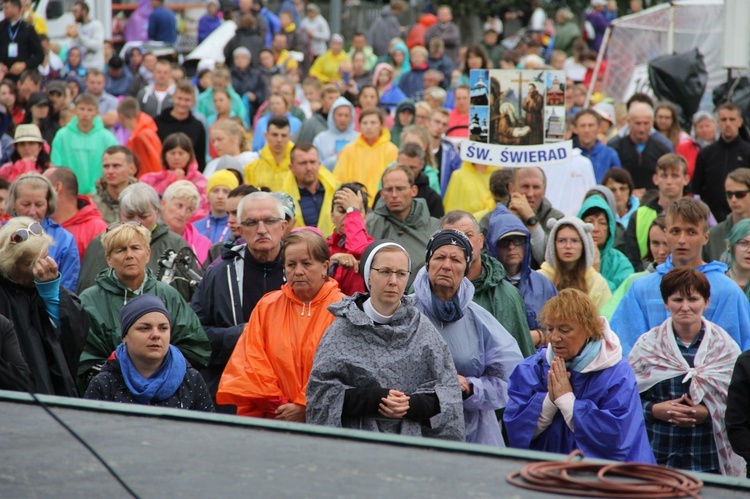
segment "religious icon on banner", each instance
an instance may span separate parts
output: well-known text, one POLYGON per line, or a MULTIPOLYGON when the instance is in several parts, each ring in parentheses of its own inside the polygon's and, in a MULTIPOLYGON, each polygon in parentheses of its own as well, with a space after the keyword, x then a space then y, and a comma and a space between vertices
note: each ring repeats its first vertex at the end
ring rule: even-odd
POLYGON ((469 132, 472 141, 490 144, 522 146, 537 145, 562 141, 565 134, 565 77, 563 71, 533 70, 472 70, 470 74, 471 100, 469 132))

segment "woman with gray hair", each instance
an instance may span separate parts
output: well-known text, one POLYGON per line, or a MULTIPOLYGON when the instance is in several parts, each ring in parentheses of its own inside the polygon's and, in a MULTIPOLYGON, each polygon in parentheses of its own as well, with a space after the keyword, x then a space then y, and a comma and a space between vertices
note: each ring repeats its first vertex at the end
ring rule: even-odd
POLYGON ((88 333, 89 320, 76 296, 61 286, 61 276, 56 261, 48 254, 54 240, 45 232, 41 224, 30 217, 14 217, 0 231, 0 313, 11 321, 17 333, 21 352, 32 374, 36 393, 51 394, 74 397, 78 395, 75 383, 78 361, 88 333))
POLYGON ((71 291, 75 291, 79 276, 81 262, 75 240, 72 234, 51 219, 57 208, 57 195, 54 188, 48 179, 41 174, 32 172, 21 175, 10 187, 6 204, 8 213, 11 217, 20 216, 29 217, 40 222, 46 234, 53 238, 54 243, 49 248, 50 256, 57 262, 59 271, 62 277, 62 286, 71 291))
POLYGON ((95 284, 81 293, 80 299, 91 320, 91 326, 85 348, 80 358, 79 377, 82 389, 87 386, 91 378, 99 372, 102 365, 121 342, 122 338, 118 317, 124 306, 136 296, 155 295, 162 300, 171 316, 171 344, 177 347, 192 366, 199 368, 206 367, 211 354, 210 345, 197 316, 175 289, 164 283, 157 281, 154 274, 147 266, 150 256, 150 244, 151 232, 138 221, 111 223, 101 239, 108 268, 99 272, 95 284))
POLYGON ((211 240, 199 233, 190 221, 201 199, 199 191, 191 181, 185 180, 180 180, 171 184, 165 191, 161 202, 162 218, 171 231, 183 237, 197 258, 200 265, 205 260, 212 244, 211 240))
MULTIPOLYGON (((120 221, 138 221, 151 232, 151 239, 150 244, 151 254, 147 267, 157 275, 159 271, 159 261, 166 251, 171 249, 178 253, 184 249, 189 250, 189 246, 183 238, 171 231, 167 225, 161 221, 161 202, 154 188, 144 183, 139 182, 129 186, 123 190, 120 196, 120 221)), ((82 268, 78 286, 78 293, 95 284, 97 275, 108 267, 100 236, 92 240, 84 256, 82 268)), ((178 290, 184 299, 190 301, 192 294, 189 283, 178 279, 172 281, 172 285, 178 290)), ((191 264, 192 271, 200 272, 196 261, 191 264)))

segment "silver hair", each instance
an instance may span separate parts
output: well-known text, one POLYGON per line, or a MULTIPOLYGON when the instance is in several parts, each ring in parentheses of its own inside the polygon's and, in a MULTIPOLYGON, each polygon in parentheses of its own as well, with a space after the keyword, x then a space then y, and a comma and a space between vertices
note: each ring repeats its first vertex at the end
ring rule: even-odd
POLYGON ((705 120, 709 120, 716 125, 716 118, 711 112, 707 111, 700 111, 693 115, 692 121, 694 126, 701 122, 705 120))
POLYGON ((285 215, 283 206, 280 200, 268 192, 258 191, 247 195, 241 199, 238 205, 237 218, 239 222, 242 222, 242 218, 246 204, 264 200, 272 200, 277 209, 277 214, 278 218, 285 219, 285 215))
POLYGON ((44 176, 35 172, 28 172, 18 177, 16 181, 11 184, 6 202, 7 212, 12 217, 19 216, 15 209, 15 204, 22 186, 33 190, 40 189, 47 189, 47 194, 46 198, 48 206, 45 217, 50 217, 56 212, 58 199, 55 189, 49 180, 44 176))
POLYGON ((481 233, 481 228, 474 215, 471 213, 461 210, 452 210, 444 215, 440 220, 440 230, 444 229, 448 225, 452 225, 462 220, 467 219, 473 224, 477 233, 481 233))
POLYGON ((196 186, 191 181, 185 180, 181 180, 174 182, 168 186, 163 195, 163 201, 168 202, 174 199, 180 199, 192 203, 193 210, 197 209, 200 202, 200 194, 196 186))
POLYGON ((120 205, 119 209, 121 219, 125 213, 130 215, 134 214, 156 212, 159 216, 161 213, 159 196, 154 188, 147 184, 139 182, 130 185, 121 192, 119 199, 120 205))

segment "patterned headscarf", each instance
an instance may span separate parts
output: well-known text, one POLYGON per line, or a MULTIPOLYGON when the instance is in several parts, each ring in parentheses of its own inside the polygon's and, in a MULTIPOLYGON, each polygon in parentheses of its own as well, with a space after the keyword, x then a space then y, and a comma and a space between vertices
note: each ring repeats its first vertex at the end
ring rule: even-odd
POLYGON ((457 230, 450 229, 446 229, 435 232, 427 244, 425 260, 426 266, 429 269, 429 261, 436 250, 440 247, 446 245, 452 245, 457 246, 462 249, 466 259, 466 264, 465 275, 467 275, 471 265, 473 250, 470 240, 464 233, 457 230))

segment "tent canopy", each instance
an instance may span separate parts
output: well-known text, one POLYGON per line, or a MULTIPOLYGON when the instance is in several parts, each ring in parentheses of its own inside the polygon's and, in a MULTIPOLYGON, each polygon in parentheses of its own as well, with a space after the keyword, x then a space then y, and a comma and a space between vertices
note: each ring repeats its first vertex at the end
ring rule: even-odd
POLYGON ((727 75, 726 69, 722 68, 723 18, 724 4, 723 0, 676 0, 669 4, 661 4, 638 13, 617 19, 612 22, 610 39, 607 44, 601 48, 608 62, 605 77, 605 93, 609 96, 621 101, 626 100, 632 92, 634 76, 653 58, 674 53, 685 53, 697 48, 703 57, 708 73, 707 97, 716 86, 726 81, 727 75))

